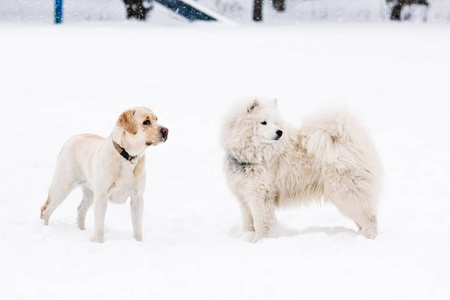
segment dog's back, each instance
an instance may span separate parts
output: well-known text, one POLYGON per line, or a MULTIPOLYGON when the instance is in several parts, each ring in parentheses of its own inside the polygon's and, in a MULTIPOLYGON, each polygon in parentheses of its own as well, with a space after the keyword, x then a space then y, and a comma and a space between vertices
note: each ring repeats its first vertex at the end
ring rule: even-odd
MULTIPOLYGON (((87 175, 85 171, 94 168, 93 160, 95 156, 95 152, 98 151, 102 143, 105 139, 97 135, 89 134, 80 134, 72 137, 64 144, 57 160, 57 164, 55 172, 54 180, 58 181, 56 177, 66 176, 77 177, 78 180, 85 180, 83 177, 87 175)), ((60 185, 57 181, 51 184, 60 185)), ((70 182, 71 180, 67 178, 66 182, 70 182)))

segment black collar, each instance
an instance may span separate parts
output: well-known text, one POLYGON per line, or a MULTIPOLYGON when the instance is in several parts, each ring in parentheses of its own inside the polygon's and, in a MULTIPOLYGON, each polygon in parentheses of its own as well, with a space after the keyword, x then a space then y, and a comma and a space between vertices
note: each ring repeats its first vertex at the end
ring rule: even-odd
POLYGON ((248 162, 243 162, 239 160, 230 152, 229 155, 229 159, 230 157, 231 161, 237 165, 242 166, 250 166, 255 164, 248 162))
POLYGON ((130 161, 133 165, 134 163, 134 159, 138 156, 130 156, 128 152, 117 143, 114 141, 113 140, 113 144, 115 148, 119 153, 122 157, 123 157, 128 161, 130 161))

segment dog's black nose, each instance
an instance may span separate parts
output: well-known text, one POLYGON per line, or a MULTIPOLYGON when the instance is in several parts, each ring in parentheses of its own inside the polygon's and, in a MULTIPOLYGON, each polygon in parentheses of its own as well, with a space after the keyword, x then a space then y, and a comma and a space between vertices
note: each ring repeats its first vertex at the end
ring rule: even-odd
POLYGON ((277 129, 276 133, 279 138, 282 136, 283 132, 284 131, 278 130, 277 129))
POLYGON ((162 135, 163 138, 166 139, 167 139, 168 133, 169 130, 167 128, 163 127, 161 127, 160 131, 162 135))

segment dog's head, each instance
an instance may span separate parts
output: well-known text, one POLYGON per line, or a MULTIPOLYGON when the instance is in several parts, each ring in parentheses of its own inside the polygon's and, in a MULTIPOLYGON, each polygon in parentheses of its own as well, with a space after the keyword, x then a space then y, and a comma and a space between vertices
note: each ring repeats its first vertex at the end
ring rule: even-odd
POLYGON ((283 140, 284 126, 284 122, 278 112, 277 105, 277 100, 268 100, 252 99, 252 100, 236 106, 226 118, 222 128, 222 146, 227 150, 233 153, 233 155, 242 157, 235 157, 244 162, 258 162, 266 160, 280 152, 284 145, 283 140))
POLYGON ((127 151, 130 155, 134 156, 139 154, 144 151, 149 146, 155 146, 167 140, 168 134, 168 128, 161 126, 157 123, 158 119, 156 115, 150 109, 143 107, 139 107, 135 108, 132 108, 122 113, 116 123, 113 133, 113 140, 127 151))
POLYGON ((259 100, 254 100, 250 102, 247 106, 247 113, 253 121, 254 139, 262 143, 272 143, 277 141, 281 138, 283 134, 283 130, 281 128, 282 122, 277 109, 277 99, 267 102, 263 102, 259 100))

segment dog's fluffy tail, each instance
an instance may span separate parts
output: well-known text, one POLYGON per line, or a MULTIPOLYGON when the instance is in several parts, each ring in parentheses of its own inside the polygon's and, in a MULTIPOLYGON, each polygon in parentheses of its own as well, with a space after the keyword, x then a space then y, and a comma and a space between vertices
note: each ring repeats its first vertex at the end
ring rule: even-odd
POLYGON ((371 158, 378 160, 378 155, 371 139, 364 127, 358 119, 346 111, 342 110, 335 110, 331 111, 324 111, 306 120, 302 128, 302 135, 306 138, 303 145, 310 154, 318 155, 316 156, 325 163, 335 162, 336 159, 344 161, 349 158, 348 155, 354 156, 367 155, 371 158))
POLYGON ((378 154, 370 136, 362 124, 355 116, 344 110, 335 110, 331 111, 324 111, 306 120, 302 128, 303 146, 306 150, 308 154, 315 157, 315 161, 321 164, 320 168, 324 170, 332 168, 335 171, 350 174, 353 176, 364 177, 366 182, 370 182, 371 188, 379 191, 381 186, 382 168, 378 154))

